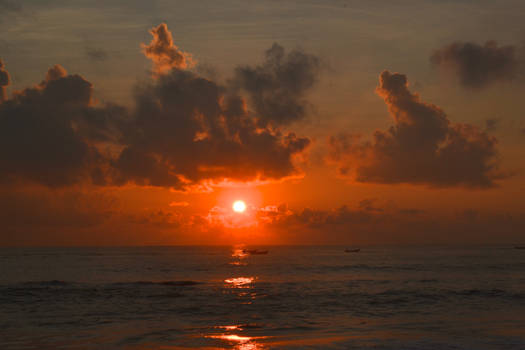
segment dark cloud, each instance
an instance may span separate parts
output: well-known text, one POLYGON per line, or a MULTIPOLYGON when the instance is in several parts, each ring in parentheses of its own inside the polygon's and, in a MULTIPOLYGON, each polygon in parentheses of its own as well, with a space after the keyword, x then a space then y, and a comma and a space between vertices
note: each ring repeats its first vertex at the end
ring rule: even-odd
POLYGON ((74 184, 87 181, 104 166, 103 156, 91 140, 92 129, 105 130, 104 113, 100 113, 92 104, 92 85, 79 75, 68 75, 62 66, 56 65, 49 70, 45 80, 36 86, 13 93, 13 97, 0 105, 0 178, 0 182, 16 182, 27 181, 39 183, 54 187, 74 184))
POLYGON ((440 187, 460 186, 480 188, 493 187, 498 176, 497 140, 471 124, 451 123, 442 109, 432 104, 421 102, 419 95, 409 92, 407 77, 401 74, 384 71, 380 77, 380 84, 376 92, 385 100, 395 124, 386 131, 375 130, 372 141, 361 142, 360 137, 353 135, 341 135, 330 139, 331 159, 337 163, 341 175, 354 177, 357 182, 423 184, 440 187))
POLYGON ((7 88, 10 84, 10 77, 9 73, 5 70, 5 66, 2 60, 0 58, 0 103, 1 103, 6 100, 7 100, 7 88))
POLYGON ((520 62, 516 54, 516 47, 512 46, 500 46, 494 41, 487 41, 484 45, 468 42, 456 42, 435 51, 432 55, 430 59, 433 64, 454 71, 457 75, 462 85, 469 88, 481 88, 497 81, 511 80, 517 77, 520 62))
POLYGON ((126 146, 115 164, 123 177, 122 181, 132 181, 142 184, 180 188, 188 184, 195 183, 205 180, 220 181, 226 179, 245 181, 257 179, 263 180, 276 179, 296 174, 297 170, 293 164, 293 156, 300 153, 310 144, 307 138, 300 138, 291 133, 284 135, 274 129, 258 127, 254 119, 247 110, 244 102, 240 96, 227 93, 226 88, 188 71, 173 69, 170 74, 162 75, 151 85, 143 86, 137 94, 137 108, 132 121, 126 129, 123 142, 126 146))
MULTIPOLYGON (((93 85, 79 75, 70 75, 59 65, 52 67, 40 84, 15 93, 0 106, 0 181, 9 183, 27 181, 54 187, 86 183, 101 185, 123 185, 129 183, 141 185, 169 187, 184 190, 204 184, 232 181, 274 180, 296 175, 300 173, 293 160, 308 147, 311 140, 297 136, 292 132, 283 133, 276 125, 260 125, 257 111, 239 94, 228 86, 221 85, 194 72, 181 69, 189 63, 176 58, 174 45, 166 25, 162 24, 151 31, 155 38, 150 45, 144 47, 144 52, 155 63, 157 73, 151 81, 136 88, 134 109, 108 104, 100 105, 93 100, 93 85)), ((289 83, 290 94, 283 86, 280 93, 284 96, 298 96, 297 89, 289 83)), ((294 75, 289 70, 283 68, 282 75, 294 75)), ((287 58, 285 62, 295 62, 297 59, 287 58)), ((290 63, 275 63, 280 67, 290 63)), ((293 78, 285 77, 283 82, 293 78)))
POLYGON ((101 62, 106 61, 109 57, 109 56, 108 52, 100 48, 86 47, 85 52, 86 55, 89 60, 93 62, 101 62))
MULTIPOLYGON (((144 54, 153 61, 157 75, 155 80, 137 90, 136 99, 136 109, 130 122, 125 128, 122 142, 124 149, 114 164, 120 175, 119 182, 123 183, 131 181, 139 184, 170 187, 181 189, 206 181, 217 182, 228 180, 242 181, 279 179, 297 174, 298 170, 293 163, 294 157, 304 151, 310 142, 307 138, 301 138, 292 133, 282 134, 278 128, 258 123, 262 118, 258 105, 254 101, 253 112, 237 91, 184 69, 191 64, 191 56, 182 52, 174 45, 171 34, 166 25, 162 24, 150 31, 154 38, 149 46, 144 46, 144 54)), ((264 67, 244 67, 236 71, 237 76, 244 71, 271 74, 270 78, 252 82, 251 89, 265 91, 268 82, 282 81, 283 85, 279 90, 281 95, 299 97, 305 85, 311 85, 314 81, 304 82, 305 61, 315 61, 313 57, 296 52, 284 57, 284 50, 275 44, 267 53, 267 61, 264 67)))
POLYGON ((497 129, 500 122, 500 119, 496 118, 490 118, 485 121, 485 129, 488 131, 494 131, 497 129))
POLYGON ((157 74, 162 74, 174 68, 184 69, 193 65, 193 61, 190 54, 182 51, 174 44, 172 34, 165 23, 161 23, 160 25, 151 29, 150 32, 153 38, 149 45, 142 44, 143 51, 147 58, 152 59, 154 72, 157 74))
POLYGON ((298 50, 287 53, 281 45, 275 44, 266 52, 266 59, 264 63, 255 67, 247 66, 238 67, 235 72, 235 76, 232 82, 235 88, 242 90, 248 94, 258 118, 258 124, 262 126, 273 125, 286 125, 292 122, 303 119, 307 113, 309 105, 305 97, 305 93, 312 88, 317 80, 320 67, 320 62, 318 58, 298 50))

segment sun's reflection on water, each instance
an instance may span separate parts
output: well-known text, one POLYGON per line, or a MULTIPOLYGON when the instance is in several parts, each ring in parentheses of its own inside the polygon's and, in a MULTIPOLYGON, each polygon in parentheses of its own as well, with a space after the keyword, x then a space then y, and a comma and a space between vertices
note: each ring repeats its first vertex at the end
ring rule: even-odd
MULTIPOLYGON (((216 335, 207 336, 210 338, 219 339, 230 343, 234 343, 234 349, 239 350, 262 350, 266 348, 263 345, 254 341, 257 339, 261 339, 268 338, 263 336, 257 337, 242 336, 235 334, 220 334, 216 335)), ((237 330, 242 328, 236 326, 224 326, 227 327, 234 327, 233 329, 237 330)))
POLYGON ((235 246, 232 252, 232 257, 240 259, 242 259, 248 256, 249 255, 244 247, 245 246, 235 246))
POLYGON ((233 278, 225 279, 224 282, 232 286, 232 287, 243 288, 250 288, 255 279, 254 277, 235 277, 237 278, 233 278))

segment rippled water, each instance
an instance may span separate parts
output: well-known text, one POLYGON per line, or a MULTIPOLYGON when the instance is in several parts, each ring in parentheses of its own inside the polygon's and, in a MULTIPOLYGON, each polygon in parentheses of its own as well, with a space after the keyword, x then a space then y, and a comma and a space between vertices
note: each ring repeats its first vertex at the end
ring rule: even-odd
POLYGON ((258 349, 525 349, 525 251, 504 247, 363 247, 359 253, 344 253, 344 247, 279 247, 254 247, 270 251, 267 255, 250 255, 235 247, 70 248, 0 248, 0 349, 177 349, 192 348, 249 350, 258 349))

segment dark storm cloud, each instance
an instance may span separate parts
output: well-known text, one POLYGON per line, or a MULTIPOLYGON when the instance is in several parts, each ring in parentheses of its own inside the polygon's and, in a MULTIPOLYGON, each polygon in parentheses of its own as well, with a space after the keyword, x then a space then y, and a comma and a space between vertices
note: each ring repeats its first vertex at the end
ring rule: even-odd
POLYGON ((281 45, 275 44, 266 52, 266 59, 264 63, 255 67, 247 66, 238 67, 235 72, 235 76, 232 82, 235 88, 243 90, 248 94, 258 118, 258 124, 262 126, 273 125, 286 125, 292 122, 303 119, 307 113, 309 105, 304 94, 313 87, 317 80, 320 67, 320 62, 318 58, 298 50, 287 53, 281 45))
POLYGON ((0 103, 1 103, 5 100, 7 100, 7 88, 10 84, 10 76, 6 69, 4 64, 2 60, 0 58, 0 103))
POLYGON ((430 59, 433 64, 444 68, 451 69, 457 74, 460 81, 463 86, 471 88, 481 88, 497 81, 511 80, 517 77, 520 61, 517 56, 515 46, 500 46, 494 41, 487 41, 484 45, 468 42, 456 42, 435 51, 432 55, 430 59))
MULTIPOLYGON (((21 182, 26 181, 57 187, 83 183, 122 185, 128 183, 167 187, 184 190, 209 182, 268 180, 280 179, 301 173, 294 164, 294 158, 308 147, 311 140, 297 136, 292 132, 283 133, 275 126, 260 125, 257 111, 229 86, 223 86, 194 72, 182 69, 188 66, 187 55, 177 56, 178 49, 173 43, 171 34, 164 23, 150 31, 154 38, 151 44, 143 47, 145 55, 151 58, 156 68, 154 79, 136 88, 135 108, 129 109, 111 104, 99 105, 93 99, 93 85, 79 75, 70 75, 59 65, 52 67, 40 84, 15 93, 0 106, 0 182, 21 182)), ((279 91, 284 96, 299 96, 297 88, 291 83, 279 91)), ((283 68, 282 74, 295 77, 284 77, 283 81, 297 78, 290 68, 283 68)), ((292 64, 280 62, 281 58, 276 58, 278 67, 292 64)), ((294 62, 301 59, 286 58, 285 62, 294 62)))
POLYGON ((86 47, 85 52, 86 55, 89 60, 93 62, 101 62, 106 61, 109 57, 109 56, 108 52, 102 49, 90 47, 86 47))
POLYGON ((402 183, 423 184, 440 187, 460 186, 482 188, 493 187, 498 176, 497 171, 498 166, 497 159, 496 139, 471 124, 451 123, 442 109, 435 105, 422 102, 418 95, 409 92, 407 77, 401 74, 384 71, 380 76, 380 83, 376 93, 384 99, 395 124, 386 131, 375 130, 372 141, 361 142, 360 136, 342 135, 330 138, 331 159, 338 164, 341 175, 354 177, 358 182, 385 183, 402 183))

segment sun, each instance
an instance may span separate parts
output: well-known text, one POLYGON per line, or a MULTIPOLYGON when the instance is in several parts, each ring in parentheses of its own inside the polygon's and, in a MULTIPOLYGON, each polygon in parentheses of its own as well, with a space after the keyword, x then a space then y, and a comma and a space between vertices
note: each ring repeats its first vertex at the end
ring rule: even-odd
POLYGON ((233 211, 234 211, 238 213, 243 213, 246 209, 246 205, 244 201, 240 200, 236 200, 233 204, 232 207, 233 211))

